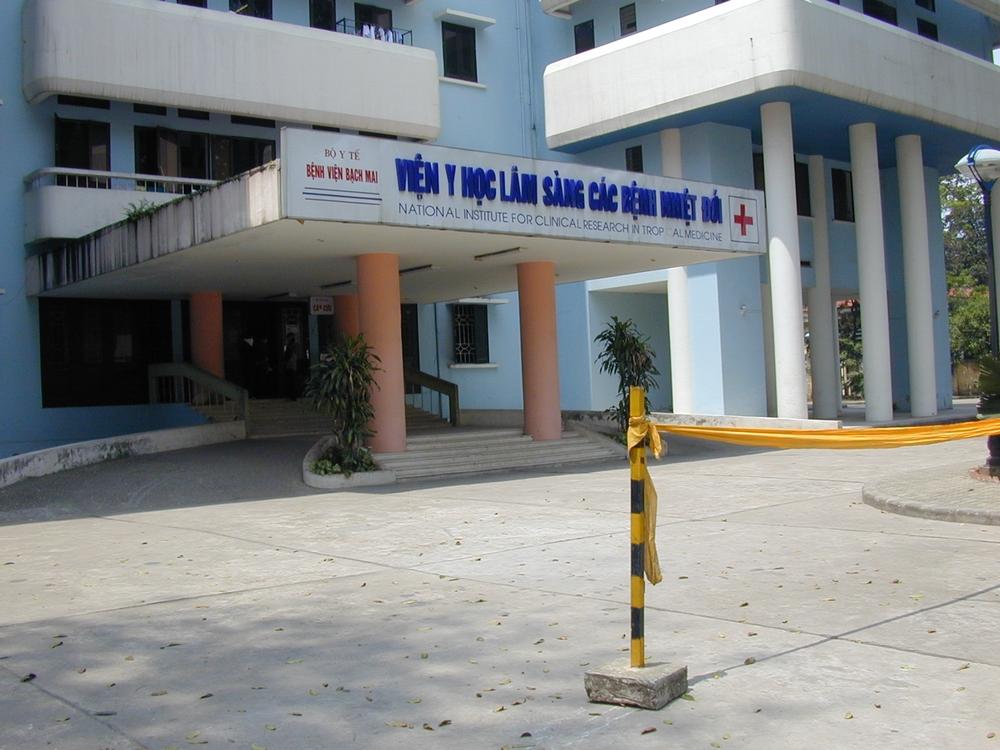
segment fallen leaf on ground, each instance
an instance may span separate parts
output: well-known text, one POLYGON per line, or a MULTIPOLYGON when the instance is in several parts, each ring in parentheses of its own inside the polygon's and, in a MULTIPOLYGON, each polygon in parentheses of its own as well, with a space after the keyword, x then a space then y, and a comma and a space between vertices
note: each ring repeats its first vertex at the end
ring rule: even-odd
POLYGON ((403 721, 397 720, 385 722, 386 726, 397 728, 406 728, 411 729, 413 728, 413 724, 403 721))
POLYGON ((657 727, 648 727, 642 730, 641 730, 640 734, 643 735, 655 732, 657 731, 657 727))

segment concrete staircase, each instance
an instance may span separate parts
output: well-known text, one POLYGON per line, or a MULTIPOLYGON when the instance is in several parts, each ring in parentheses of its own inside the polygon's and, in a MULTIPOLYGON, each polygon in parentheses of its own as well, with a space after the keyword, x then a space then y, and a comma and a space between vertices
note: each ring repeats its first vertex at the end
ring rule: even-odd
MULTIPOLYGON (((253 438, 301 435, 321 435, 331 432, 330 418, 315 411, 307 398, 294 401, 285 399, 252 399, 249 405, 248 436, 253 438)), ((406 410, 407 434, 430 432, 450 429, 450 425, 436 415, 407 405, 406 410)), ((232 413, 226 411, 224 407, 202 406, 196 409, 212 422, 232 420, 232 413)))
POLYGON ((394 471, 398 480, 459 476, 512 469, 545 468, 570 464, 625 459, 625 450, 598 437, 576 432, 564 432, 561 441, 536 442, 517 429, 458 428, 446 431, 408 436, 406 452, 377 454, 376 459, 383 468, 394 471))

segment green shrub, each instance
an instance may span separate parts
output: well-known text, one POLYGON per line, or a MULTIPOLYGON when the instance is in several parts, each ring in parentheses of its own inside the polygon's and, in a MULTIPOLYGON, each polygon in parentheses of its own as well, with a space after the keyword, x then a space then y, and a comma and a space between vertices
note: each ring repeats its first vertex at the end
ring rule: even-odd
POLYGON ((597 356, 601 372, 619 376, 619 402, 606 412, 617 421, 622 434, 627 431, 629 416, 629 387, 636 386, 643 388, 647 394, 645 412, 649 411, 648 392, 657 386, 655 377, 659 372, 653 361, 655 353, 649 345, 649 337, 641 334, 631 319, 623 321, 613 315, 603 331, 595 337, 595 342, 603 345, 603 351, 597 356))
POLYGON ((372 388, 376 386, 374 377, 379 359, 361 336, 341 338, 321 355, 318 363, 312 366, 304 394, 312 400, 318 410, 329 415, 332 420, 333 442, 323 457, 314 464, 313 472, 320 474, 341 473, 348 477, 356 471, 369 471, 377 468, 371 453, 363 442, 374 434, 368 426, 374 415, 371 400, 372 388))

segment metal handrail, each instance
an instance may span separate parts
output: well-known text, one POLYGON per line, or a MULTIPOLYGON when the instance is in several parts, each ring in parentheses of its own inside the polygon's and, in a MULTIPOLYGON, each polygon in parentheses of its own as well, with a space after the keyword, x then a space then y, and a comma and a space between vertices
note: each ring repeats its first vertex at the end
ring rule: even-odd
MULTIPOLYGON (((454 383, 418 370, 404 369, 403 375, 405 384, 413 385, 430 390, 448 398, 448 419, 452 426, 458 427, 460 420, 459 390, 458 385, 454 383)), ((437 413, 442 416, 443 407, 439 399, 437 413)))
POLYGON ((220 406, 230 409, 233 417, 247 421, 249 416, 249 397, 247 389, 218 377, 202 369, 188 363, 157 363, 148 366, 149 394, 149 403, 186 403, 191 406, 220 406))
POLYGON ((358 27, 354 20, 343 17, 334 24, 334 30, 341 33, 373 39, 377 41, 385 41, 412 46, 412 31, 403 29, 391 28, 393 29, 383 29, 369 24, 372 29, 372 36, 365 36, 363 27, 358 27), (380 33, 384 35, 387 31, 392 33, 392 38, 387 38, 378 35, 380 33))
MULTIPOLYGON (((79 187, 83 181, 83 187, 100 187, 106 189, 146 191, 154 192, 157 184, 165 186, 169 185, 181 188, 180 192, 192 192, 217 185, 218 181, 213 180, 133 173, 60 167, 46 167, 34 171, 24 177, 23 181, 27 190, 35 190, 47 184, 58 184, 60 180, 65 181, 69 187, 79 187)), ((176 192, 165 189, 161 192, 176 192)))

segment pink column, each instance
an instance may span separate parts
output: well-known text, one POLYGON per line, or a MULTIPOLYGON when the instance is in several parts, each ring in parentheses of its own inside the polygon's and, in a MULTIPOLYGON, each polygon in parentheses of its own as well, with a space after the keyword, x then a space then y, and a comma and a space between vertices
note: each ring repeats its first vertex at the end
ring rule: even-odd
POLYGON ((557 346, 554 262, 540 261, 517 264, 519 302, 524 416, 524 432, 537 440, 558 440, 562 433, 557 346))
POLYGON ((376 433, 369 443, 374 452, 398 452, 406 449, 406 434, 401 329, 400 293, 398 255, 384 253, 357 256, 358 316, 360 331, 381 361, 375 376, 377 386, 371 395, 375 415, 370 426, 376 433))
POLYGON ((193 292, 189 299, 190 320, 191 356, 194 365, 220 378, 224 378, 223 323, 222 292, 193 292))
POLYGON ((358 295, 339 295, 334 297, 334 322, 337 331, 340 335, 353 337, 358 335, 360 329, 358 299, 358 295))

